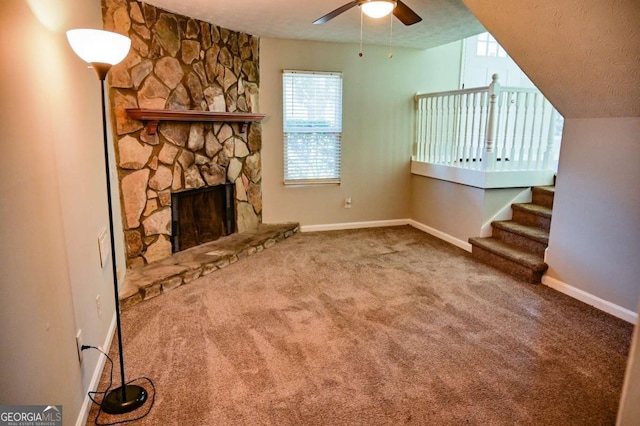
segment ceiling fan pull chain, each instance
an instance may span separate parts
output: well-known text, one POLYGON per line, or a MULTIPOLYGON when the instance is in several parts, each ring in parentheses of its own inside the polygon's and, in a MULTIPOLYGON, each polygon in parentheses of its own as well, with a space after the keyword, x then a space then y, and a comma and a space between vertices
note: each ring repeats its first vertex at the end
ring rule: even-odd
POLYGON ((363 12, 361 7, 360 10, 360 15, 361 13, 360 20, 360 46, 359 57, 362 57, 363 55, 363 47, 362 49, 363 43, 363 12))
POLYGON ((392 50, 393 34, 393 14, 390 14, 390 38, 389 49, 389 53, 388 57, 391 59, 393 56, 392 50))

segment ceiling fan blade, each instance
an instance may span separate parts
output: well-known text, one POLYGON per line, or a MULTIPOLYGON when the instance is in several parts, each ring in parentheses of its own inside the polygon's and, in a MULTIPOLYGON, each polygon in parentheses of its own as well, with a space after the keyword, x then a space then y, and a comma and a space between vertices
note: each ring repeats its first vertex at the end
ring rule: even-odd
POLYGON ((359 2, 358 0, 354 0, 338 8, 318 19, 313 22, 313 24, 322 24, 336 17, 346 11, 356 6, 359 2))
POLYGON ((397 0, 397 5, 393 11, 394 16, 400 20, 404 25, 409 26, 418 23, 423 19, 414 12, 414 11, 401 1, 397 0))

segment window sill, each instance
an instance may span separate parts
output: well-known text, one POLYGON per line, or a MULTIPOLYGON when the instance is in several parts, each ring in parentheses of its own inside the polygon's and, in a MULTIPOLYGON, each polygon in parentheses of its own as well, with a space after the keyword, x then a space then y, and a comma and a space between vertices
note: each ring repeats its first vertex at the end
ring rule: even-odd
POLYGON ((340 186, 341 184, 340 179, 328 179, 324 180, 306 180, 284 181, 283 184, 286 187, 297 187, 320 186, 340 186))

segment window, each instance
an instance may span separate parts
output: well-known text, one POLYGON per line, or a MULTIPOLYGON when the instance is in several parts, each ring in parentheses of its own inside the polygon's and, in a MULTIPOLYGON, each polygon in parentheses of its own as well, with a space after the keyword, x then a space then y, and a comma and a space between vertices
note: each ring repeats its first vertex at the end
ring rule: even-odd
POLYGON ((283 70, 283 123, 284 145, 284 184, 340 183, 341 134, 342 130, 342 73, 297 71, 283 70))
POLYGON ((477 48, 476 52, 477 56, 502 57, 506 57, 506 53, 503 48, 499 45, 493 36, 487 32, 478 35, 477 48))

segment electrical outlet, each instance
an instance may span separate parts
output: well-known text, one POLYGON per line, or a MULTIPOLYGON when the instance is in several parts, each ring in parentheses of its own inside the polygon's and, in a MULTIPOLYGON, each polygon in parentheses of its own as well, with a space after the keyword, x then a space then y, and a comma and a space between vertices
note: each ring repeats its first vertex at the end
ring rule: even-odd
POLYGON ((344 208, 351 208, 352 206, 352 198, 350 197, 348 197, 344 199, 344 208))
POLYGON ((106 266, 107 259, 110 251, 107 239, 107 232, 106 228, 103 228, 98 235, 98 244, 100 259, 100 263, 103 268, 106 266))
POLYGON ((83 356, 83 352, 81 348, 82 348, 83 343, 82 334, 82 330, 78 328, 78 331, 76 335, 77 354, 78 356, 79 362, 82 366, 83 356))
POLYGON ((98 316, 100 319, 102 315, 101 304, 101 297, 99 293, 96 297, 96 307, 98 316))

